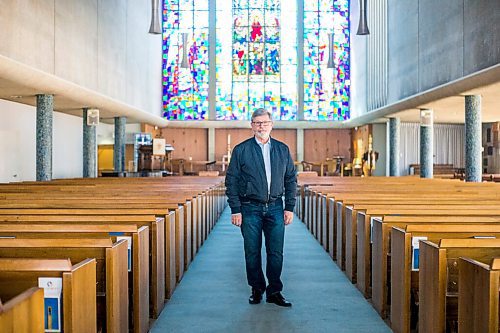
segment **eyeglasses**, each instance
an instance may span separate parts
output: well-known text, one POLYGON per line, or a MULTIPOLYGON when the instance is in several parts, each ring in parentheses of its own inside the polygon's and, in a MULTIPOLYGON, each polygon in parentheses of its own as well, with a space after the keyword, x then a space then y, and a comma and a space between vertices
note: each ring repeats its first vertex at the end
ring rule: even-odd
POLYGON ((253 125, 258 126, 268 126, 273 122, 271 121, 258 121, 256 122, 252 122, 253 125))

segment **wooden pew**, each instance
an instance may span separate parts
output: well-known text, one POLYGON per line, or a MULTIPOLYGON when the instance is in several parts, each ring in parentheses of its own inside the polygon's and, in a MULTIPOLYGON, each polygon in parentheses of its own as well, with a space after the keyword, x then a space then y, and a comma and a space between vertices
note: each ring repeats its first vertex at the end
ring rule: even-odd
POLYGON ((130 237, 131 244, 130 263, 129 298, 132 312, 133 326, 135 332, 146 332, 149 328, 149 318, 150 300, 149 285, 150 281, 149 270, 149 228, 146 226, 138 227, 135 225, 123 225, 115 224, 109 225, 83 224, 6 224, 0 223, 0 237, 13 237, 17 239, 40 239, 65 238, 78 240, 80 238, 103 238, 130 237), (112 234, 118 234, 113 237, 112 234))
POLYGON ((164 248, 165 254, 164 258, 165 262, 165 297, 169 300, 175 288, 177 280, 176 275, 176 244, 175 240, 176 228, 176 213, 167 209, 154 209, 148 208, 144 209, 134 208, 107 209, 77 208, 45 208, 37 209, 33 208, 21 209, 10 209, 0 209, 0 215, 4 216, 21 214, 42 216, 53 215, 75 215, 86 216, 98 214, 104 216, 113 215, 111 216, 144 215, 155 216, 164 219, 165 223, 164 230, 165 234, 164 238, 165 244, 164 248))
POLYGON ((128 287, 127 260, 127 242, 124 240, 114 243, 109 239, 0 239, 0 258, 41 258, 64 259, 68 258, 73 262, 80 262, 88 258, 95 258, 97 263, 96 279, 97 283, 97 301, 98 307, 104 295, 106 315, 102 319, 98 309, 98 330, 105 324, 106 332, 127 332, 129 327, 128 314, 128 297, 127 293, 128 287))
POLYGON ((384 319, 388 314, 389 291, 388 284, 389 273, 388 272, 388 255, 390 251, 391 231, 393 226, 403 227, 409 224, 469 224, 473 223, 484 224, 496 216, 496 221, 490 224, 500 223, 500 216, 498 212, 484 211, 479 212, 474 210, 470 211, 465 210, 443 211, 436 210, 416 211, 405 215, 413 217, 414 222, 398 223, 392 223, 386 222, 380 218, 370 218, 369 222, 363 212, 358 214, 359 219, 358 224, 364 223, 364 233, 358 233, 358 280, 357 287, 361 290, 367 288, 367 284, 371 276, 371 291, 372 301, 375 308, 384 319), (440 218, 445 216, 453 216, 455 219, 449 222, 438 222, 440 218), (371 238, 368 236, 370 228, 370 220, 372 224, 371 238), (363 257, 359 255, 364 253, 371 253, 363 257), (424 214, 430 215, 419 215, 419 213, 424 214), (364 280, 359 279, 364 276, 364 280))
POLYGON ((444 332, 448 329, 454 331, 458 330, 458 295, 459 281, 458 276, 459 272, 458 261, 459 257, 466 257, 484 262, 500 256, 500 239, 442 239, 438 245, 428 241, 420 241, 419 300, 419 321, 418 326, 419 332, 444 332))
POLYGON ((373 304, 375 308, 384 319, 387 315, 387 309, 384 305, 388 302, 387 281, 387 255, 389 251, 391 226, 384 224, 384 219, 389 215, 412 216, 416 222, 420 223, 420 217, 437 217, 454 216, 457 223, 466 219, 472 220, 477 217, 481 217, 489 218, 493 217, 500 221, 500 209, 486 209, 478 210, 469 206, 470 209, 441 209, 441 206, 429 206, 428 209, 390 209, 392 208, 368 210, 365 212, 358 212, 358 228, 356 244, 357 246, 357 266, 358 276, 357 287, 368 297, 370 292, 366 290, 371 276, 371 293, 373 304))
MULTIPOLYGON (((34 201, 35 200, 0 202, 0 214, 5 214, 6 209, 91 209, 100 212, 103 210, 111 210, 115 214, 119 214, 118 210, 142 209, 145 210, 149 209, 157 212, 159 217, 164 217, 170 211, 175 211, 175 223, 176 273, 177 281, 181 281, 184 271, 185 263, 184 249, 185 245, 184 236, 184 226, 191 223, 191 216, 186 214, 186 210, 191 211, 191 202, 187 202, 183 204, 172 203, 138 202, 123 202, 119 200, 85 200, 82 201, 73 199, 44 200, 34 201), (188 219, 187 223, 184 219, 188 219)), ((205 221, 205 215, 203 215, 203 221, 205 221)))
POLYGON ((165 288, 166 283, 165 266, 165 220, 162 218, 157 218, 153 215, 66 215, 54 213, 55 215, 22 215, 22 210, 20 210, 18 215, 0 215, 0 228, 7 228, 3 224, 12 223, 34 225, 32 224, 47 225, 49 224, 78 225, 82 228, 81 224, 84 223, 88 226, 81 230, 87 232, 104 233, 126 231, 126 228, 120 228, 126 225, 134 226, 135 231, 142 227, 147 227, 149 231, 149 242, 150 246, 149 263, 149 272, 150 280, 149 284, 150 312, 152 318, 157 318, 163 308, 166 297, 165 288), (94 229, 92 225, 96 226, 94 229))
POLYGON ((468 258, 459 258, 459 265, 458 318, 458 328, 459 332, 499 332, 499 299, 500 259, 496 258, 492 260, 491 264, 487 264, 468 258))
MULTIPOLYGON (((164 204, 165 196, 161 197, 165 189, 165 182, 156 180, 130 179, 125 180, 127 191, 119 191, 124 188, 122 179, 119 183, 113 180, 79 180, 59 180, 46 183, 40 183, 22 184, 23 189, 20 193, 18 186, 0 186, 0 196, 16 196, 20 201, 24 197, 20 194, 31 195, 35 193, 43 193, 43 198, 47 196, 47 191, 51 191, 51 196, 54 200, 49 203, 49 207, 80 207, 78 201, 85 199, 88 204, 92 204, 94 208, 105 209, 107 203, 99 202, 111 193, 113 207, 116 207, 117 200, 113 197, 120 196, 119 201, 127 207, 155 207, 159 204, 164 204), (128 196, 127 192, 145 193, 144 200, 151 200, 150 192, 158 196, 155 200, 163 200, 158 202, 134 203, 135 198, 128 196), (93 198, 95 196, 98 202, 89 202, 90 198, 84 198, 90 194, 93 198), (67 196, 57 198, 56 192, 67 196)), ((177 281, 182 278, 183 271, 187 268, 192 256, 196 253, 198 247, 202 242, 215 223, 215 219, 225 205, 221 179, 216 182, 210 178, 210 187, 206 191, 207 195, 198 195, 199 200, 196 209, 192 209, 192 214, 184 214, 185 218, 184 224, 180 216, 176 221, 177 227, 175 231, 177 248, 175 252, 177 257, 175 261, 177 281), (189 242, 190 228, 193 236, 189 242), (185 221, 191 217, 191 222, 185 221)), ((0 203, 4 207, 15 207, 20 204, 26 207, 47 207, 44 203, 35 201, 30 196, 28 202, 0 203)), ((200 189, 200 177, 192 177, 192 181, 197 184, 192 188, 200 189)), ((180 183, 183 192, 187 186, 180 183)))
MULTIPOLYGON (((490 210, 491 213, 496 213, 500 214, 500 200, 490 204, 484 203, 478 204, 470 200, 462 201, 457 200, 452 202, 436 200, 432 201, 424 200, 410 200, 403 202, 393 202, 385 201, 371 204, 352 204, 344 202, 338 203, 345 209, 345 213, 341 215, 345 220, 340 222, 345 224, 345 270, 348 277, 353 283, 357 282, 358 263, 366 271, 365 263, 362 260, 368 261, 369 256, 369 252, 366 246, 371 236, 371 217, 395 214, 405 215, 405 210, 409 210, 410 215, 412 210, 417 211, 414 215, 449 215, 463 209, 469 215, 481 215, 480 211, 490 210), (358 255, 358 248, 362 251, 358 255), (359 258, 361 262, 357 262, 359 258)), ((362 280, 367 281, 366 277, 361 276, 362 280)), ((359 272, 363 275, 363 270, 359 272)), ((359 287, 363 288, 362 283, 359 287)))
POLYGON ((44 333, 44 293, 43 289, 36 287, 32 287, 22 292, 2 305, 1 299, 0 301, 0 333, 44 333))
POLYGON ((428 240, 437 243, 440 239, 447 238, 457 239, 462 238, 472 238, 475 236, 489 236, 500 237, 500 223, 491 225, 477 223, 467 224, 465 220, 463 224, 409 224, 404 228, 392 227, 390 259, 390 298, 390 318, 392 330, 396 332, 410 332, 410 328, 416 329, 418 310, 417 302, 418 288, 418 270, 413 269, 412 262, 413 237, 424 237, 428 240))
MULTIPOLYGON (((62 315, 61 327, 63 331, 70 332, 96 332, 96 263, 95 259, 87 259, 73 266, 68 259, 32 259, 0 258, 0 295, 9 299, 20 293, 28 288, 38 287, 38 277, 58 277, 62 278, 62 307, 61 311, 62 315)), ((27 319, 20 317, 18 320, 22 321, 27 319)))

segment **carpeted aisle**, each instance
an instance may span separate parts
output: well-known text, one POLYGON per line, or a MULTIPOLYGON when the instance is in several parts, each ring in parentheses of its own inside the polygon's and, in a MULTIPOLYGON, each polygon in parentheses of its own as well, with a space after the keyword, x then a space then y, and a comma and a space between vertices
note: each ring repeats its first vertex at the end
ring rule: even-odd
POLYGON ((226 209, 213 231, 202 247, 177 288, 172 298, 166 305, 160 317, 152 327, 151 332, 305 332, 392 332, 372 307, 349 281, 296 216, 294 223, 286 228, 284 269, 282 276, 284 284, 284 296, 293 303, 293 308, 283 308, 263 302, 257 306, 248 304, 249 288, 246 281, 242 237, 239 229, 230 224, 230 210, 226 209))

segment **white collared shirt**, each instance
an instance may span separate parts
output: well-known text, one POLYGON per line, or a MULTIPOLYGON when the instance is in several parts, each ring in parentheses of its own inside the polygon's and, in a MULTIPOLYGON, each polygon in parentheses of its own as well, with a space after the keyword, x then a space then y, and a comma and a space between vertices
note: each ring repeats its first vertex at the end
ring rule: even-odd
POLYGON ((262 143, 255 137, 256 142, 257 142, 261 149, 263 157, 264 163, 267 182, 268 194, 270 193, 271 179, 271 160, 270 156, 271 142, 271 138, 269 138, 268 142, 264 144, 262 143))

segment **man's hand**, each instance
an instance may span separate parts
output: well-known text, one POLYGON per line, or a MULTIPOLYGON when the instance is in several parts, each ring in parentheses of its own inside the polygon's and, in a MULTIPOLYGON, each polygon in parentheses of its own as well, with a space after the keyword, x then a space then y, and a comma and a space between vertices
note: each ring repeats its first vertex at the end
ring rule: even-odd
POLYGON ((284 214, 284 224, 287 225, 291 224, 293 220, 294 214, 293 212, 287 211, 285 209, 284 214))
POLYGON ((236 226, 240 227, 242 223, 242 214, 240 213, 236 213, 238 214, 232 214, 231 217, 231 223, 236 226))

